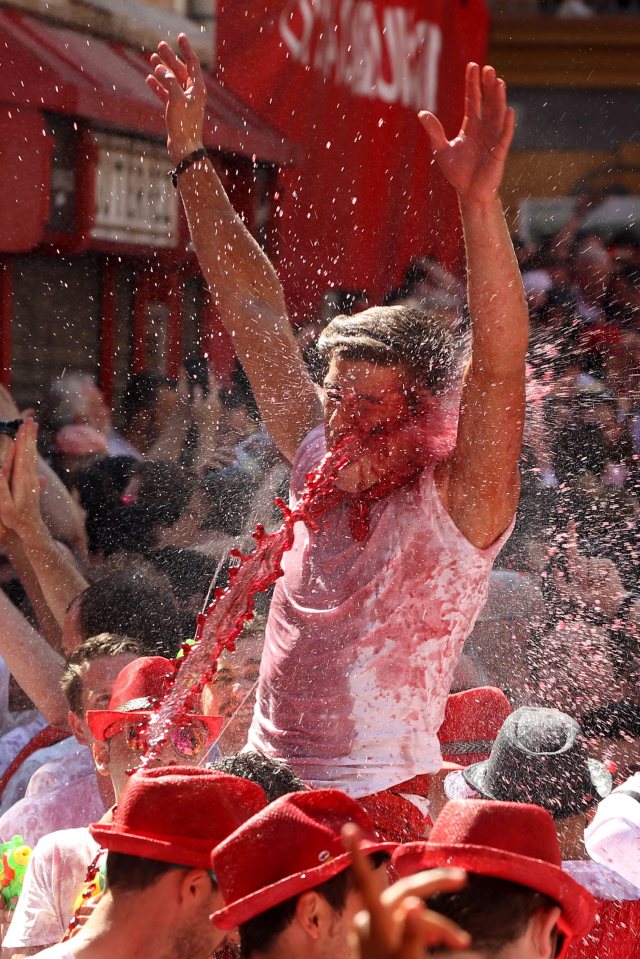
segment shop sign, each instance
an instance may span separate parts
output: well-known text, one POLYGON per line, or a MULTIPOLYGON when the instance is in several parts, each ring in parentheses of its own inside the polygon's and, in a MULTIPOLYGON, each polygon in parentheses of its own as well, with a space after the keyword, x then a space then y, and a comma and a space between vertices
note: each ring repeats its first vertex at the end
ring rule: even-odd
POLYGON ((92 234, 95 239, 121 243, 159 247, 175 247, 178 237, 178 196, 171 184, 167 171, 171 165, 165 148, 143 140, 95 132, 93 136, 97 151, 97 162, 95 168, 95 211, 92 234))

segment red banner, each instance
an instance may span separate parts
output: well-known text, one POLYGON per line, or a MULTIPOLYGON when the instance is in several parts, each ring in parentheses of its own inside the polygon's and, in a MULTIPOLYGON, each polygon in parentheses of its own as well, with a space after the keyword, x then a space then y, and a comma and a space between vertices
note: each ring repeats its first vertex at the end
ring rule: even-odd
POLYGON ((375 300, 398 283, 412 256, 433 254, 449 266, 459 265, 461 248, 456 198, 432 163, 427 139, 415 115, 421 108, 435 111, 442 120, 449 137, 457 134, 463 113, 464 69, 468 60, 484 62, 489 20, 484 0, 220 0, 218 18, 218 58, 220 79, 300 148, 300 165, 283 172, 280 203, 278 267, 293 315, 302 319, 330 286, 365 289, 375 300))

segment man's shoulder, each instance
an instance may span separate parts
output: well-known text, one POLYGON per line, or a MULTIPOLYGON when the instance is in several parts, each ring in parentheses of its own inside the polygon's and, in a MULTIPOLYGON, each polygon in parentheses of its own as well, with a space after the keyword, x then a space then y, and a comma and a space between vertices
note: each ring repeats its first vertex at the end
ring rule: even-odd
POLYGON ((70 854, 83 855, 87 849, 99 849, 98 845, 91 835, 87 827, 79 827, 59 830, 49 833, 37 841, 32 855, 44 858, 51 857, 57 854, 62 854, 66 856, 70 854))

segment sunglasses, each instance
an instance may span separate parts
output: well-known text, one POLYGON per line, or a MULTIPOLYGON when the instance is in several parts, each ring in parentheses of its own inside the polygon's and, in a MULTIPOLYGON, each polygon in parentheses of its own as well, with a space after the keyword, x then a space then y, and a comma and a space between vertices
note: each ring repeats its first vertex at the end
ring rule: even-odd
MULTIPOLYGON (((205 750, 209 744, 209 731, 207 725, 198 720, 191 720, 190 722, 170 728, 167 735, 168 744, 179 755, 185 757, 197 756, 205 750)), ((148 722, 141 722, 128 726, 124 730, 126 744, 133 752, 142 753, 146 751, 148 744, 148 722)))

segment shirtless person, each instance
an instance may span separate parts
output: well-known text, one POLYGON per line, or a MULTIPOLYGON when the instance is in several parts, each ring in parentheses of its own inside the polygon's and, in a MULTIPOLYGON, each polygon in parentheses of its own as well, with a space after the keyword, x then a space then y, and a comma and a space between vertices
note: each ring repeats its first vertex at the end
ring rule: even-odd
POLYGON ((448 384, 452 343, 437 318, 400 307, 376 308, 333 321, 320 339, 329 360, 323 408, 296 347, 280 283, 273 267, 234 212, 209 160, 200 155, 206 91, 198 63, 185 37, 179 37, 181 60, 166 43, 160 43, 148 83, 165 105, 169 149, 200 264, 247 373, 269 434, 293 465, 291 499, 296 504, 306 475, 341 436, 356 435, 363 441, 361 457, 338 476, 344 500, 322 516, 317 533, 299 523, 271 604, 253 723, 249 735, 249 748, 282 758, 313 787, 336 787, 359 799, 390 789, 419 774, 438 770, 441 760, 437 737, 456 661, 485 599, 490 568, 513 522, 519 495, 519 459, 524 412, 528 320, 519 272, 498 195, 514 124, 513 112, 506 107, 506 87, 491 67, 467 66, 466 115, 459 137, 449 142, 434 115, 420 114, 438 165, 459 195, 467 251, 468 297, 473 336, 472 358, 463 383, 455 449, 439 461, 429 450, 430 418, 448 384))

